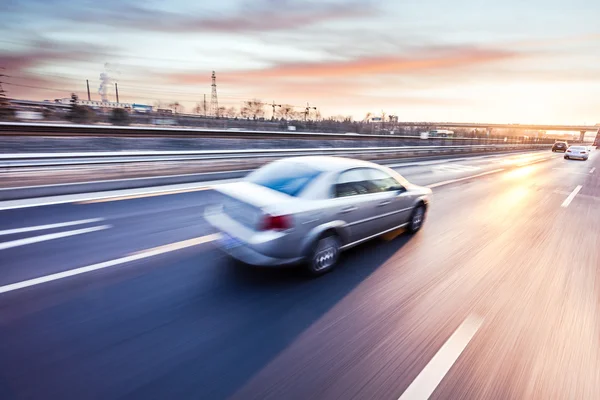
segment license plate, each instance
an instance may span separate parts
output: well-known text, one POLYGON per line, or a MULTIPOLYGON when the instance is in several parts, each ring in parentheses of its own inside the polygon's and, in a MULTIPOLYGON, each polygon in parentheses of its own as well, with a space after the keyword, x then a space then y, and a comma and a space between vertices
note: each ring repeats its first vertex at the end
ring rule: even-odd
POLYGON ((224 248, 229 249, 237 247, 241 244, 240 243, 237 239, 230 236, 231 235, 225 234, 223 232, 221 239, 221 244, 224 248))

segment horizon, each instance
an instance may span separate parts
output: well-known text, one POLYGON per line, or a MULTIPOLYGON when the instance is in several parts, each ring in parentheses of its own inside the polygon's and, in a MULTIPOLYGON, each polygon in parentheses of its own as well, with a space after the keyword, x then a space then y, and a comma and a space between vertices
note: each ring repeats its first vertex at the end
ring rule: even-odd
POLYGON ((600 75, 595 67, 600 61, 600 32, 594 17, 600 10, 600 5, 578 0, 569 5, 537 0, 526 5, 516 1, 484 6, 469 0, 446 4, 440 1, 407 5, 383 0, 330 1, 264 0, 252 2, 225 0, 215 4, 198 5, 186 0, 177 0, 163 6, 161 2, 106 1, 101 5, 87 0, 74 4, 62 0, 9 2, 5 10, 0 67, 5 67, 4 87, 9 97, 43 101, 67 97, 73 92, 86 99, 86 82, 88 78, 93 99, 99 99, 100 74, 108 73, 109 100, 114 101, 114 81, 118 82, 120 102, 147 104, 180 102, 188 113, 206 96, 210 102, 211 72, 216 70, 219 105, 240 108, 242 101, 256 98, 268 103, 316 106, 324 117, 349 116, 360 121, 367 113, 397 115, 402 121, 427 121, 594 125, 599 123, 600 100, 593 94, 600 89, 600 75))

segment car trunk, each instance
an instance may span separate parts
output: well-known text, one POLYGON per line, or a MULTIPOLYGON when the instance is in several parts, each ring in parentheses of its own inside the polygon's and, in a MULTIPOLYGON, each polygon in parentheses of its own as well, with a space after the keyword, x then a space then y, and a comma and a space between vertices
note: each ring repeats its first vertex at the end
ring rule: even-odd
POLYGON ((267 210, 286 202, 293 201, 293 197, 287 195, 265 187, 248 182, 235 182, 214 187, 216 191, 223 195, 221 202, 223 208, 223 212, 233 219, 245 226, 257 230, 267 210))

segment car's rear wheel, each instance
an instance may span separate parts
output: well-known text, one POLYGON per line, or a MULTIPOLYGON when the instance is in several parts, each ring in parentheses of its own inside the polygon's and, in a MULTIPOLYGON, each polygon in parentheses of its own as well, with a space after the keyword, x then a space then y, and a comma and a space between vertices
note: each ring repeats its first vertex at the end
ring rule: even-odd
POLYGON ((569 157, 565 155, 564 158, 565 159, 569 159, 569 157))
POLYGON ((411 216, 409 223, 408 229, 410 233, 414 233, 418 232, 421 228, 425 219, 425 206, 419 204, 414 210, 411 216))
POLYGON ((332 270, 337 264, 340 254, 341 243, 339 237, 332 233, 328 233, 320 237, 316 242, 313 247, 307 266, 309 274, 313 276, 320 276, 332 270))

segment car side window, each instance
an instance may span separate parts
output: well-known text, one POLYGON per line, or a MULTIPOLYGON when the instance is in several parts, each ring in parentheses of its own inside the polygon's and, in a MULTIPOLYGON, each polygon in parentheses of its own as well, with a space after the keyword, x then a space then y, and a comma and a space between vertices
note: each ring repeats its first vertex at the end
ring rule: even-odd
POLYGON ((358 195, 371 193, 374 191, 373 184, 369 181, 368 169, 362 168, 355 168, 342 172, 338 178, 335 187, 335 197, 345 197, 358 195))
POLYGON ((387 173, 381 170, 375 169, 369 169, 368 171, 369 179, 372 184, 372 186, 376 188, 374 192, 380 192, 395 191, 403 189, 403 187, 394 177, 387 173))

